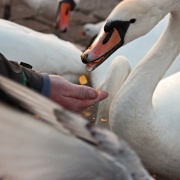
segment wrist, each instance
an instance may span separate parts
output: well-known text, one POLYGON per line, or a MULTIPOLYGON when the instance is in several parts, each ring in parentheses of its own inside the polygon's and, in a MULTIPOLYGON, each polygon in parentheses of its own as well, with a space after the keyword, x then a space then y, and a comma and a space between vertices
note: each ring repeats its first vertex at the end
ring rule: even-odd
POLYGON ((41 94, 47 97, 51 96, 50 95, 50 79, 48 74, 46 73, 41 73, 41 74, 43 78, 43 83, 41 91, 41 94))

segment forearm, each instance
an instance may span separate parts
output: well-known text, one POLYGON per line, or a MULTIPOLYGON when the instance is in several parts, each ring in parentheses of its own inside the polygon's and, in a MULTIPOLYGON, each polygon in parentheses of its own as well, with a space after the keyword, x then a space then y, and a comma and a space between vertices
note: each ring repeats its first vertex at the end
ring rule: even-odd
POLYGON ((20 65, 16 62, 12 61, 8 61, 1 53, 0 55, 0 74, 9 78, 32 89, 45 95, 48 96, 48 92, 47 92, 50 88, 50 81, 47 74, 43 74, 43 75, 32 70, 24 67, 20 65), (46 86, 43 86, 44 85, 46 86))

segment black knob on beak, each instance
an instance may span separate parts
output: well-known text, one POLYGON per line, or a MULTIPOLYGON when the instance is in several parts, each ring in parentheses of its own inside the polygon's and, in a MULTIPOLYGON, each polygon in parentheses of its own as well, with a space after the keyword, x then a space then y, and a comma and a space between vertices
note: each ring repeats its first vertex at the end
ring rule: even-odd
POLYGON ((84 53, 81 55, 81 59, 84 64, 87 64, 88 63, 87 59, 88 57, 88 53, 84 53))

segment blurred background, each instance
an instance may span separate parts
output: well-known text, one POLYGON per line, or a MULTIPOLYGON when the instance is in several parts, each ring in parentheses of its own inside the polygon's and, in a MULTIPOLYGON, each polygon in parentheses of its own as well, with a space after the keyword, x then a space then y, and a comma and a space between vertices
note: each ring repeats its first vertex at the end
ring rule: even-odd
MULTIPOLYGON (((105 20, 113 8, 117 5, 120 0, 105 0, 107 1, 99 0, 80 0, 80 2, 75 10, 71 14, 69 27, 67 32, 65 33, 56 32, 57 35, 63 39, 79 45, 83 48, 82 49, 88 45, 90 41, 90 37, 85 36, 84 37, 82 33, 83 29, 83 25, 87 23, 96 23, 105 20)), ((38 31, 46 33, 54 33, 54 30, 52 26, 52 22, 49 21, 41 16, 36 16, 35 12, 30 8, 26 5, 21 2, 21 0, 13 0, 12 5, 12 12, 10 20, 17 23, 38 31)), ((3 6, 2 4, 3 0, 0 0, 0 18, 4 17, 3 16, 3 6)))

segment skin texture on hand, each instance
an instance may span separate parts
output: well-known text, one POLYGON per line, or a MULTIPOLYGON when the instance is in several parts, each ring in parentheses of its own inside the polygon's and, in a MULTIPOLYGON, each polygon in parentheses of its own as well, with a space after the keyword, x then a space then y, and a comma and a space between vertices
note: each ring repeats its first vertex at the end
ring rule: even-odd
POLYGON ((80 111, 95 104, 104 99, 108 96, 108 93, 104 91, 100 90, 96 90, 90 87, 85 86, 81 85, 77 85, 70 82, 63 78, 63 77, 55 75, 49 75, 50 79, 51 86, 50 91, 50 99, 51 99, 56 102, 62 106, 67 109, 75 112, 80 111))

